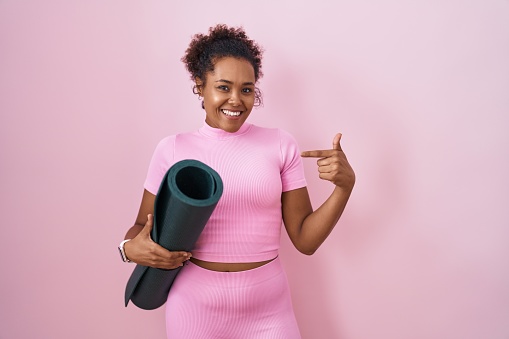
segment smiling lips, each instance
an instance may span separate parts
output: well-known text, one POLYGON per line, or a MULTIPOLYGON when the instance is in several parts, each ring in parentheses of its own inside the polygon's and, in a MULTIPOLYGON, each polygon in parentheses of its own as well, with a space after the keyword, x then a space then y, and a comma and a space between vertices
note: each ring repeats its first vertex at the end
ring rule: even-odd
POLYGON ((231 117, 235 117, 239 116, 242 112, 243 111, 232 111, 225 109, 221 109, 222 112, 226 115, 231 117))

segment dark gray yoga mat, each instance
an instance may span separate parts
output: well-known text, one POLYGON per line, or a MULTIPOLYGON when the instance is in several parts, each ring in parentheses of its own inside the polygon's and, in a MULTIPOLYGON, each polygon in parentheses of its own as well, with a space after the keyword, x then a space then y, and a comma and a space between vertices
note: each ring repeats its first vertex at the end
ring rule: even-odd
MULTIPOLYGON (((219 175, 211 168, 203 163, 196 160, 183 160, 173 165, 167 172, 162 181, 156 197, 154 209, 154 225, 151 236, 154 241, 170 251, 192 251, 193 247, 215 208, 223 192, 223 184, 219 175)), ((134 270, 127 284, 125 294, 125 306, 127 306, 130 299, 137 307, 147 310, 156 309, 165 303, 171 286, 181 267, 170 270, 166 270, 137 265, 134 270)))

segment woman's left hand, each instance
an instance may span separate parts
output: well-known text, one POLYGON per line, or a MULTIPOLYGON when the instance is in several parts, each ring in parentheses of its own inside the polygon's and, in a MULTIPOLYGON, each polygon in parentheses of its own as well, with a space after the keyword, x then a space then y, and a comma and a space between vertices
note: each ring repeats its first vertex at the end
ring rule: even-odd
POLYGON ((301 153, 301 157, 321 158, 317 161, 319 176, 321 179, 330 181, 338 187, 350 191, 352 190, 355 183, 355 174, 348 161, 341 147, 340 142, 342 135, 343 134, 337 133, 333 140, 333 145, 332 149, 326 150, 321 150, 305 151, 301 153))

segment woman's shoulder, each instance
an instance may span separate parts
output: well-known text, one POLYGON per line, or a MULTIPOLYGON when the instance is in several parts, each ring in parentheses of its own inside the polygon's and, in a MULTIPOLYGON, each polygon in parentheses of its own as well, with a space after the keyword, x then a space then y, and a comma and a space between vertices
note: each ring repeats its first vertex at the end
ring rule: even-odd
POLYGON ((174 134, 168 135, 162 138, 158 143, 158 147, 166 147, 171 146, 171 148, 174 144, 176 139, 197 134, 197 131, 189 131, 185 132, 181 132, 174 134))
POLYGON ((173 147, 175 140, 177 136, 175 133, 174 135, 170 135, 166 136, 159 140, 159 141, 157 144, 156 148, 160 149, 161 148, 173 147))

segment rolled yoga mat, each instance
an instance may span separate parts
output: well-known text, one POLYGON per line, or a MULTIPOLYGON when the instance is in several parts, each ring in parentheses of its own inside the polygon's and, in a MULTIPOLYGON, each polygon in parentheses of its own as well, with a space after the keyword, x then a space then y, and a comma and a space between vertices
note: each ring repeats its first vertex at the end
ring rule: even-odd
MULTIPOLYGON (((193 247, 215 208, 223 192, 223 184, 219 175, 211 168, 203 163, 196 160, 183 160, 174 164, 167 172, 162 181, 155 199, 154 212, 154 224, 151 235, 153 240, 170 251, 192 251, 193 247)), ((130 299, 137 307, 147 310, 156 309, 165 303, 172 284, 181 268, 167 270, 137 265, 134 270, 127 284, 125 294, 125 306, 127 306, 130 299)))

